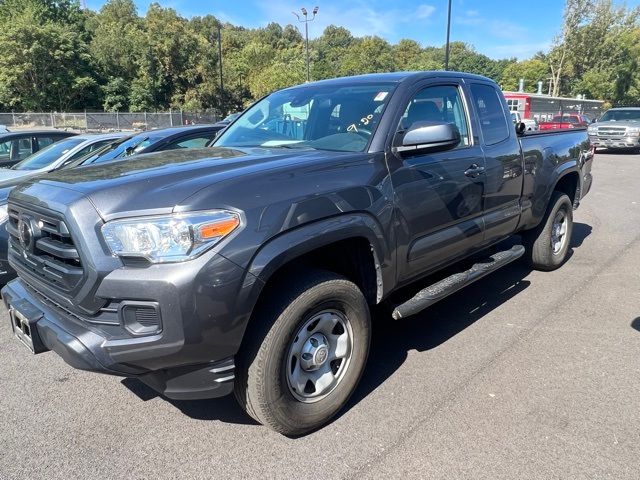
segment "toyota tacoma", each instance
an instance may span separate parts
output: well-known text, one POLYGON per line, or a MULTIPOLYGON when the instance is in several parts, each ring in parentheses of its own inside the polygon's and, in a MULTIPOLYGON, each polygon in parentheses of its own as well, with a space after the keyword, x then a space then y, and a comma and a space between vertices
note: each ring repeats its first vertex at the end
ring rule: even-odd
POLYGON ((210 148, 152 153, 112 163, 60 171, 31 179, 12 190, 8 202, 9 262, 20 276, 1 290, 15 336, 35 354, 51 350, 77 369, 137 378, 170 399, 216 398, 233 392, 246 412, 258 421, 286 435, 301 435, 325 425, 348 401, 365 369, 373 327, 370 311, 377 303, 395 302, 389 312, 396 321, 411 316, 448 295, 524 256, 533 268, 550 271, 562 265, 569 252, 574 210, 591 187, 592 150, 585 130, 525 134, 512 124, 507 104, 496 83, 483 77, 449 71, 377 74, 322 81, 280 90, 255 103, 221 133, 210 148), (442 278, 399 300, 404 287, 440 272, 442 278), (513 234, 520 234, 512 248, 495 247, 513 234), (472 265, 456 268, 471 257, 479 259, 472 265))

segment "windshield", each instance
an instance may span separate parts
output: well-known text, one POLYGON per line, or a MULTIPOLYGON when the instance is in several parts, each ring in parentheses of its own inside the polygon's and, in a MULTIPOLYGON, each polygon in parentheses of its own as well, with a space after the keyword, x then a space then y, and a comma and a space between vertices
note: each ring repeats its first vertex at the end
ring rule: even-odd
POLYGON ((636 122, 640 122, 640 109, 635 110, 609 110, 601 117, 600 121, 619 121, 636 122))
POLYGON ((117 142, 115 142, 93 154, 89 158, 85 157, 79 161, 69 165, 69 167, 75 166, 81 164, 93 164, 102 163, 140 153, 151 145, 164 138, 160 136, 153 136, 145 133, 128 137, 117 142))
POLYGON ((12 169, 17 170, 37 170, 49 166, 70 150, 86 140, 81 138, 73 137, 71 138, 62 140, 56 143, 54 143, 35 153, 13 166, 12 169))
POLYGON ((367 146, 395 86, 389 83, 366 84, 342 86, 330 85, 309 85, 276 92, 255 104, 220 135, 214 143, 215 146, 236 147, 300 148, 352 152, 364 151, 367 146))

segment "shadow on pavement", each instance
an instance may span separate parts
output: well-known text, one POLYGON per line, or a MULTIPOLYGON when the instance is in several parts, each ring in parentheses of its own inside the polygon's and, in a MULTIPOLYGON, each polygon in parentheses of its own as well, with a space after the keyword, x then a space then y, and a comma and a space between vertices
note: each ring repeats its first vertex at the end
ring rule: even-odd
MULTIPOLYGON (((524 261, 520 260, 494 273, 454 294, 415 316, 397 322, 392 319, 388 305, 377 306, 372 313, 374 328, 370 355, 362 380, 347 406, 337 418, 365 398, 402 366, 410 349, 422 352, 435 348, 461 332, 489 313, 525 290, 531 283, 525 279, 532 271, 524 261)), ((238 405, 232 395, 218 399, 191 401, 177 401, 163 398, 191 418, 202 420, 216 420, 229 423, 246 424, 256 424, 238 405)), ((440 273, 438 278, 429 277, 398 293, 406 299, 438 279, 467 267, 474 259, 470 259, 440 273)), ((157 393, 135 378, 122 379, 122 384, 144 401, 159 397, 157 393)), ((573 255, 573 249, 581 246, 592 230, 590 225, 575 222, 568 259, 573 255)), ((517 236, 501 245, 500 250, 520 242, 517 236)), ((640 318, 631 324, 640 331, 640 318)))
POLYGON ((572 248, 577 248, 581 246, 586 238, 592 233, 592 228, 590 225, 582 223, 574 223, 573 227, 573 231, 571 240, 571 244, 570 244, 572 248))
POLYGON ((147 401, 159 397, 171 404, 184 414, 191 418, 201 420, 216 420, 227 423, 250 425, 257 425, 257 423, 243 411, 236 401, 234 395, 208 400, 199 400, 181 401, 169 399, 162 396, 139 380, 134 378, 126 378, 121 381, 123 385, 142 400, 147 401))
POLYGON ((418 314, 405 320, 395 321, 387 314, 376 312, 373 319, 375 325, 369 360, 359 387, 350 401, 347 409, 353 407, 373 391, 402 366, 410 350, 422 352, 435 348, 461 332, 486 315, 523 291, 530 285, 529 281, 523 279, 532 271, 524 262, 517 262, 471 285, 418 314))
POLYGON ((640 331, 640 317, 638 317, 631 322, 631 327, 638 331, 640 331))

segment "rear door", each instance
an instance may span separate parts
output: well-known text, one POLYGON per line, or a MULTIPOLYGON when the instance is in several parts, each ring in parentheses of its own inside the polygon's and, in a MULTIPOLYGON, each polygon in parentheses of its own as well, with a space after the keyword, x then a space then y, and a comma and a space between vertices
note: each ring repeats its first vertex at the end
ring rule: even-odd
POLYGON ((403 114, 398 122, 394 145, 398 145, 405 132, 417 121, 455 123, 463 139, 455 149, 442 152, 388 155, 390 172, 396 200, 398 224, 398 257, 399 281, 403 282, 424 274, 458 257, 466 255, 482 242, 483 236, 482 213, 482 199, 484 188, 484 158, 482 148, 474 141, 464 94, 461 84, 453 80, 440 83, 421 84, 412 90, 403 109, 403 114))
POLYGON ((502 95, 493 84, 474 82, 469 87, 473 107, 478 124, 478 129, 485 160, 485 179, 482 210, 483 210, 485 234, 484 243, 492 243, 515 232, 520 217, 523 174, 522 156, 519 142, 512 124, 507 120, 508 114, 507 106, 502 95))

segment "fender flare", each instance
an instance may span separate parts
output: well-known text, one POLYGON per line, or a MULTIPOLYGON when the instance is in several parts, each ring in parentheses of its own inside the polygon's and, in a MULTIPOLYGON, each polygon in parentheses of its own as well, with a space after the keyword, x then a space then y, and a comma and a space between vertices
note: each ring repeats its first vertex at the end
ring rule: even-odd
POLYGON ((271 239, 259 248, 247 268, 243 284, 240 290, 236 305, 236 321, 247 324, 263 288, 275 272, 291 261, 309 252, 336 242, 353 238, 365 238, 370 244, 374 258, 376 272, 377 294, 378 302, 391 288, 396 275, 391 260, 392 251, 387 243, 382 226, 369 214, 352 212, 317 221, 285 232, 271 239))
MULTIPOLYGON (((580 172, 580 165, 581 159, 572 159, 559 164, 550 172, 545 190, 532 204, 531 216, 534 221, 528 223, 526 227, 528 229, 535 228, 543 219, 549 202, 554 191, 558 183, 566 176, 575 173, 578 175, 578 179, 576 197, 577 198, 582 187, 582 180, 580 172)), ((544 159, 543 162, 554 161, 558 159, 552 157, 556 154, 552 154, 544 159)))

